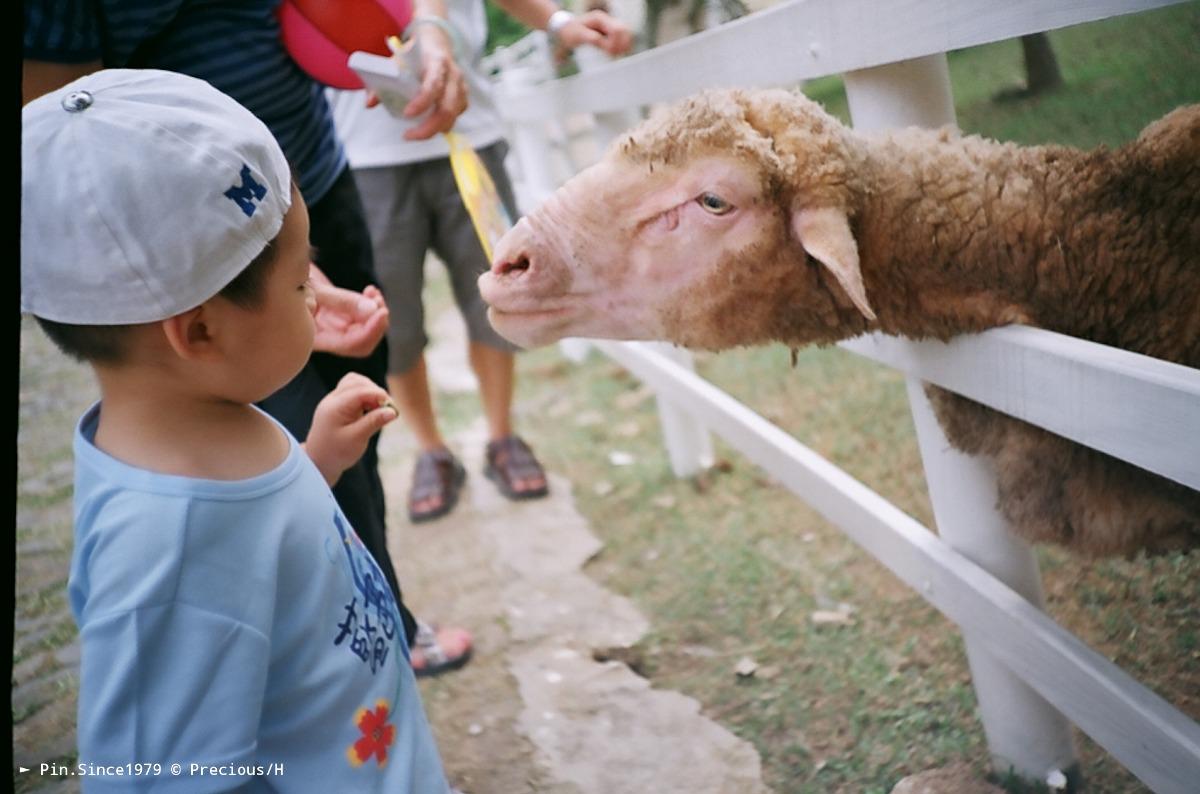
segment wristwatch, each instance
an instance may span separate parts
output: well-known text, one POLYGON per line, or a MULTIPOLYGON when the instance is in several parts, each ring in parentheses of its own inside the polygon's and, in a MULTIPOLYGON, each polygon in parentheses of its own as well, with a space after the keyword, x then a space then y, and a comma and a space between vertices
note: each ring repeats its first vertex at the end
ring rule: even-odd
POLYGON ((552 44, 559 44, 559 36, 562 28, 574 19, 575 15, 569 11, 560 8, 551 14, 547 22, 546 31, 548 38, 552 44))

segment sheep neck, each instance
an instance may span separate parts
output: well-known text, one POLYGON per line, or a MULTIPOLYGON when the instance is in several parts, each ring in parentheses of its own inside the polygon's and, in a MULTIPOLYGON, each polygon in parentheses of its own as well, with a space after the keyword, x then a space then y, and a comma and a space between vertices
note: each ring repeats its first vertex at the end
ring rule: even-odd
POLYGON ((911 129, 876 138, 865 138, 865 178, 856 230, 864 279, 882 331, 906 336, 943 338, 1014 322, 1054 327, 1069 333, 1081 330, 1070 308, 1078 302, 1079 278, 1070 270, 1080 262, 1080 239, 1070 231, 1097 187, 1081 175, 1102 173, 1095 160, 1111 157, 1107 151, 1084 152, 1061 147, 1019 147, 974 137, 958 138, 946 132, 911 129))

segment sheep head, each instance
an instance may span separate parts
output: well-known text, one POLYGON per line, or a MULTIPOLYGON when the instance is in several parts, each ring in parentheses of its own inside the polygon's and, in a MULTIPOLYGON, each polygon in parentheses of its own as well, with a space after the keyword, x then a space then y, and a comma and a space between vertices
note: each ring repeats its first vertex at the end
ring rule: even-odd
POLYGON ((716 349, 780 340, 794 343, 831 341, 865 329, 874 316, 866 295, 851 227, 856 207, 856 141, 845 127, 804 96, 780 90, 750 91, 712 91, 684 101, 614 142, 600 162, 573 178, 532 214, 525 217, 500 241, 491 270, 479 279, 492 324, 504 336, 522 346, 539 346, 567 336, 624 339, 665 339, 690 347, 716 349))

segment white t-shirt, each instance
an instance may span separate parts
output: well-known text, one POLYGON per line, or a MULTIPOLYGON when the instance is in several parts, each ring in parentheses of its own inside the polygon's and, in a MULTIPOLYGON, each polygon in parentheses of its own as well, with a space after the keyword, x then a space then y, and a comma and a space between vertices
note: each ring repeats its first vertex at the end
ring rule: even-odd
MULTIPOLYGON (((327 88, 327 97, 333 110, 337 132, 344 144, 352 167, 356 169, 400 165, 449 156, 449 149, 445 137, 439 134, 421 142, 403 139, 404 132, 418 124, 423 117, 411 120, 394 116, 381 105, 369 109, 365 107, 365 91, 342 91, 327 88)), ((481 65, 487 34, 487 20, 483 0, 446 0, 447 18, 459 34, 459 41, 464 51, 458 54, 468 91, 468 108, 456 121, 453 131, 467 138, 474 149, 481 149, 503 138, 502 122, 491 94, 491 82, 481 65)))

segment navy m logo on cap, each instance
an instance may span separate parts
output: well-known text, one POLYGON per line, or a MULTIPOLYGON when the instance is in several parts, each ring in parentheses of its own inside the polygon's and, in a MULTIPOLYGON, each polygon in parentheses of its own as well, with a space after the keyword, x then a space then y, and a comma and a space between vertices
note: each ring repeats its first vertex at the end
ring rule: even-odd
POLYGON ((247 217, 251 217, 257 209, 256 201, 261 201, 267 193, 267 188, 254 180, 248 165, 243 164, 240 174, 241 184, 230 187, 223 195, 235 202, 247 217))

